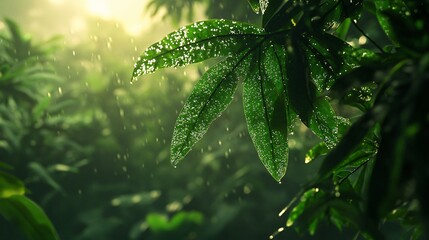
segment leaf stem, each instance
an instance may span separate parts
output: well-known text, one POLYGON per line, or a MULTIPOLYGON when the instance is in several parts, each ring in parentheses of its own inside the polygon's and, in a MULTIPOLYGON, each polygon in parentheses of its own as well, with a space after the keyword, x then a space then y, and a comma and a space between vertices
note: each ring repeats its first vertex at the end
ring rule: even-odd
POLYGON ((348 175, 344 177, 339 181, 338 185, 340 185, 353 174, 362 167, 367 164, 370 160, 371 159, 368 159, 366 160, 357 167, 351 171, 348 175))
POLYGON ((363 31, 363 29, 359 27, 359 26, 356 22, 355 20, 351 20, 352 24, 356 27, 356 29, 360 32, 374 45, 381 53, 385 54, 385 52, 381 47, 380 45, 379 45, 363 31))

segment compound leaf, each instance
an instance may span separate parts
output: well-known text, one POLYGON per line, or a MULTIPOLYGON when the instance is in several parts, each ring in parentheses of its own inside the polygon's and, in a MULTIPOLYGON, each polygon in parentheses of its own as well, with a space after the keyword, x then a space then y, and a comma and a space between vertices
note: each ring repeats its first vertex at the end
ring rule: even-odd
POLYGON ((243 94, 244 110, 249 132, 260 159, 273 178, 279 181, 285 174, 288 161, 288 155, 287 134, 288 128, 285 104, 282 79, 283 77, 273 45, 261 47, 258 52, 254 54, 252 64, 244 83, 243 94), (283 116, 275 116, 276 103, 283 104, 283 116), (277 124, 277 118, 284 119, 284 124, 277 124))
POLYGON ((210 20, 198 22, 192 24, 181 28, 167 36, 159 42, 152 45, 145 51, 134 66, 133 79, 141 75, 152 73, 158 69, 169 67, 178 67, 202 61, 213 57, 228 56, 244 50, 254 44, 255 40, 263 37, 262 33, 262 29, 252 25, 228 20, 221 19, 219 20, 210 20))
POLYGON ((171 146, 171 161, 174 166, 190 151, 192 146, 199 140, 200 140, 207 131, 210 124, 224 111, 231 101, 238 83, 238 79, 236 71, 243 67, 248 61, 245 54, 238 57, 229 57, 209 69, 203 76, 196 85, 178 117, 174 130, 171 146))

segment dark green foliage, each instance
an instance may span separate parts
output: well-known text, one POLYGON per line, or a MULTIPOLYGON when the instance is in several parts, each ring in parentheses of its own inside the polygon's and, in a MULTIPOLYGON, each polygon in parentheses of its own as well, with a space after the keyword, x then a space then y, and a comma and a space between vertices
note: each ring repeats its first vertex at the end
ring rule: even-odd
POLYGON ((31 240, 38 240, 59 239, 59 237, 52 225, 52 224, 41 208, 36 204, 25 196, 16 194, 5 198, 0 198, 0 213, 8 220, 18 225, 22 232, 31 240))
POLYGON ((318 225, 324 221, 331 222, 341 230, 345 226, 353 227, 359 235, 369 239, 383 239, 386 233, 383 227, 386 221, 402 224, 404 234, 415 239, 428 236, 429 219, 428 194, 424 187, 429 181, 428 155, 425 147, 429 141, 429 109, 427 104, 427 93, 429 89, 429 18, 429 7, 427 1, 378 0, 368 1, 323 0, 315 1, 291 1, 272 0, 268 1, 249 1, 250 6, 257 12, 262 11, 262 27, 251 27, 246 23, 211 20, 200 22, 185 28, 192 29, 192 43, 188 43, 187 36, 173 46, 174 58, 178 63, 164 63, 152 49, 172 48, 164 44, 174 35, 181 36, 182 29, 154 45, 144 52, 134 71, 133 77, 165 67, 182 65, 220 56, 227 57, 205 73, 188 100, 176 124, 174 139, 180 139, 184 147, 178 149, 174 140, 171 148, 173 164, 177 162, 177 156, 183 157, 194 143, 200 139, 216 116, 225 108, 233 92, 224 86, 226 80, 234 89, 237 81, 231 74, 242 76, 244 109, 248 130, 260 159, 274 179, 279 181, 285 173, 288 161, 288 134, 296 114, 302 122, 323 141, 309 152, 306 158, 307 162, 324 155, 318 175, 298 195, 299 202, 288 215, 287 226, 294 226, 299 231, 314 234, 318 225), (372 18, 378 19, 379 25, 392 43, 369 38, 359 25, 358 21, 372 18), (334 111, 344 105, 356 107, 355 118, 348 119, 334 111), (207 96, 223 100, 213 101, 205 97, 197 98, 205 81, 211 77, 216 84, 207 87, 207 96), (211 44, 206 45, 204 50, 186 48, 195 43, 207 41, 209 37, 211 44), (216 21, 215 33, 207 33, 205 26, 212 24, 216 21), (218 30, 234 39, 218 38, 218 30), (354 38, 363 43, 350 45, 347 41, 354 38), (370 41, 374 49, 365 48, 366 40, 370 41), (200 130, 190 126, 198 126, 200 120, 204 123, 200 130), (339 100, 338 105, 332 104, 332 100, 339 100), (193 107, 198 110, 188 114, 193 107), (216 94, 225 94, 223 99, 216 94))

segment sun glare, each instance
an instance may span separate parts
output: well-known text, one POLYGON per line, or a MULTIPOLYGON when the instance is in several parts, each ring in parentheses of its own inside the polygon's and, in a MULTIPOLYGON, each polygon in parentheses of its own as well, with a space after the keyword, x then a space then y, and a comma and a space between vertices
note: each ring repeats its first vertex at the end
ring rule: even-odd
POLYGON ((124 1, 116 0, 84 0, 86 10, 92 15, 100 17, 106 19, 118 21, 123 23, 128 32, 132 34, 137 34, 143 30, 149 29, 153 21, 159 20, 159 17, 154 17, 144 13, 145 8, 148 0, 122 0, 124 1))
POLYGON ((105 18, 110 18, 112 15, 111 9, 109 8, 110 4, 110 1, 106 0, 86 0, 86 6, 89 12, 95 15, 105 18))
POLYGON ((65 0, 49 0, 49 2, 55 5, 59 5, 65 2, 63 1, 65 0))

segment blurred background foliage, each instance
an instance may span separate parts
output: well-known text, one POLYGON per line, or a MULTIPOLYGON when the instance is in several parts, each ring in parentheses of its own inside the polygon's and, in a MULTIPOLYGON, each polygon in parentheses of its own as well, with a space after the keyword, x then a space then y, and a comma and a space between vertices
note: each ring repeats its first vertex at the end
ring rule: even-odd
MULTIPOLYGON (((277 215, 306 182, 313 178, 320 161, 304 164, 305 152, 319 141, 302 125, 297 125, 290 143, 290 170, 280 185, 274 181, 260 162, 247 133, 242 108, 241 97, 237 96, 229 108, 213 125, 205 137, 187 157, 186 162, 175 168, 169 162, 169 146, 175 120, 195 82, 207 68, 206 62, 177 70, 166 70, 130 84, 132 66, 142 50, 179 25, 205 18, 225 18, 255 23, 261 18, 252 12, 246 1, 210 0, 153 0, 111 1, 82 0, 76 1, 48 0, 7 0, 0 2, 0 125, 0 167, 11 166, 4 171, 25 183, 27 196, 44 209, 62 239, 266 239, 275 231, 281 239, 316 239, 306 233, 298 234, 294 231, 276 231, 285 225, 285 219, 277 215), (130 11, 134 9, 145 18, 132 27, 118 20, 114 12, 130 11), (106 7, 110 7, 110 15, 106 15, 106 7)), ((317 233, 317 239, 352 239, 355 233, 344 229, 340 232, 332 224, 322 223, 317 233)), ((363 18, 359 24, 368 35, 379 43, 387 42, 387 37, 381 34, 375 18, 363 18)), ((0 217, 0 235, 2 239, 26 239, 14 224, 0 217)), ((359 31, 353 30, 349 37, 351 44, 375 48, 359 31)), ((359 111, 342 105, 335 110, 346 116, 355 116, 359 111)), ((394 225, 386 230, 393 235, 388 239, 401 239, 401 234, 394 225)))

